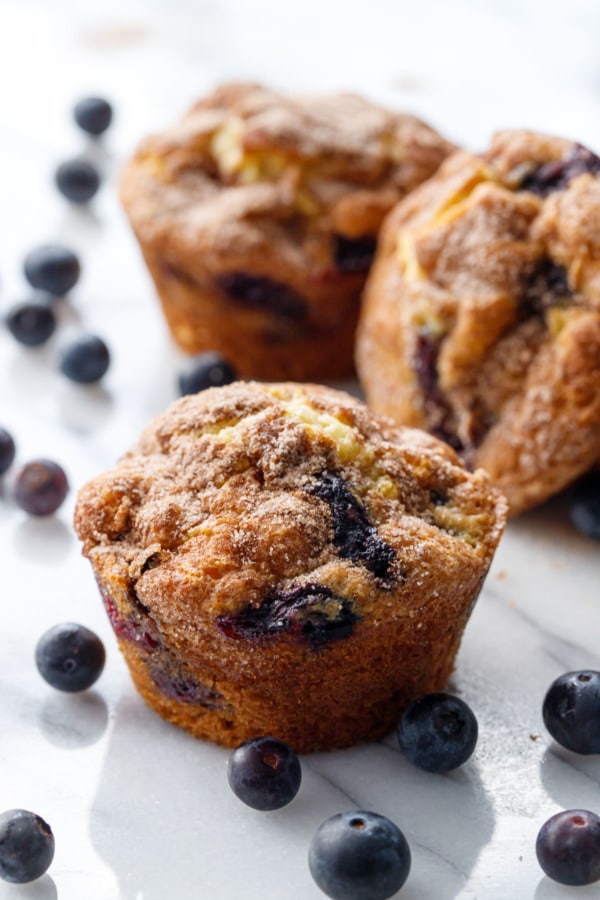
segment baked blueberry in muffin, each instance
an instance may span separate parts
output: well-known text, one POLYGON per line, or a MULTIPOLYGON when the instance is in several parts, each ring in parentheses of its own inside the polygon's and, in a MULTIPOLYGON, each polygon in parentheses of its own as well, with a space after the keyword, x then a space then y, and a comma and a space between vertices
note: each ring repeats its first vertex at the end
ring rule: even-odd
POLYGON ((74 522, 94 571, 111 622, 140 694, 162 716, 194 734, 232 747, 257 734, 272 734, 300 751, 338 747, 381 735, 392 728, 401 709, 414 698, 443 687, 451 671, 466 621, 480 590, 503 527, 506 503, 483 472, 468 473, 451 448, 428 435, 375 418, 362 403, 346 394, 317 385, 236 383, 182 398, 149 426, 136 446, 113 469, 92 480, 79 494, 74 522))
POLYGON ((310 379, 342 376, 352 372, 353 343, 361 291, 373 256, 381 220, 394 203, 435 171, 452 146, 417 118, 389 111, 352 94, 289 98, 254 84, 227 84, 200 101, 170 130, 145 140, 126 168, 122 182, 122 200, 161 298, 163 310, 176 342, 190 354, 213 349, 223 354, 243 377, 310 379))
POLYGON ((600 159, 589 150, 565 140, 524 131, 499 132, 483 157, 459 151, 447 160, 433 178, 395 208, 382 231, 379 252, 368 283, 357 342, 357 364, 366 395, 373 408, 402 424, 424 427, 453 446, 470 465, 484 467, 507 497, 513 515, 546 499, 587 470, 600 456, 600 159))

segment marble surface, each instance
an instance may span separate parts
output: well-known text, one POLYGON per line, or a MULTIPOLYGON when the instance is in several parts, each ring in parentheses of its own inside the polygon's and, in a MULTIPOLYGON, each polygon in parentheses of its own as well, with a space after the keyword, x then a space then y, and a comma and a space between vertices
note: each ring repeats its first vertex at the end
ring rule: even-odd
POLYGON ((306 862, 308 842, 320 822, 339 810, 361 807, 387 814, 404 830, 413 851, 413 870, 400 895, 407 900, 555 900, 599 896, 600 887, 565 889, 544 878, 533 853, 536 833, 549 814, 580 805, 600 812, 600 761, 576 756, 553 745, 541 721, 541 699, 554 677, 569 669, 600 666, 599 546, 573 531, 566 495, 510 524, 467 631, 451 684, 479 716, 480 738, 474 757, 463 769, 445 776, 426 775, 408 766, 391 738, 341 752, 306 756, 301 792, 289 808, 265 815, 243 807, 226 786, 226 751, 194 740, 160 720, 142 704, 131 686, 70 525, 76 487, 116 459, 148 420, 176 396, 175 377, 183 359, 168 338, 150 283, 117 204, 114 180, 121 160, 145 131, 166 124, 198 94, 222 78, 256 78, 287 89, 351 88, 422 115, 458 142, 481 148, 496 127, 525 125, 571 136, 600 148, 598 35, 600 12, 593 0, 497 3, 372 0, 368 5, 310 0, 289 8, 268 1, 111 0, 91 5, 72 0, 0 2, 0 278, 0 312, 28 293, 20 269, 25 252, 39 242, 62 240, 81 252, 85 273, 69 303, 61 305, 61 330, 46 348, 26 352, 0 328, 0 419, 18 441, 19 462, 44 454, 64 463, 73 490, 57 516, 35 521, 12 506, 8 483, 0 484, 0 557, 3 575, 0 614, 0 808, 25 807, 41 813, 55 829, 57 851, 50 872, 29 886, 0 885, 0 900, 196 900, 309 900, 323 896, 311 881, 306 862), (99 631, 108 649, 107 667, 96 687, 81 696, 58 695, 41 680, 32 661, 35 642, 46 628, 62 620, 78 620, 99 631), (55 372, 56 351, 70 329, 82 326, 106 336, 114 362, 102 386, 85 390, 65 383, 55 372), (84 150, 102 165, 107 183, 89 211, 73 210, 55 193, 51 181, 55 164, 84 150), (115 127, 99 147, 88 146, 68 118, 72 101, 91 91, 111 97, 118 111, 115 127))

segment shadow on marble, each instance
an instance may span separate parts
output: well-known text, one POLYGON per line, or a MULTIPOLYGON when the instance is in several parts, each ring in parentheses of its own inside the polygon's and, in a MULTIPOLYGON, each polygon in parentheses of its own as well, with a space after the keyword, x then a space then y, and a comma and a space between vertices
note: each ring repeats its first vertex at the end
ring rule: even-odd
POLYGON ((46 874, 40 878, 27 884, 0 884, 0 900, 57 900, 58 894, 55 882, 50 875, 46 874))
POLYGON ((600 894, 600 889, 598 883, 585 886, 571 886, 561 885, 547 877, 544 876, 539 883, 534 894, 534 900, 570 900, 588 900, 593 897, 598 898, 600 894))
POLYGON ((65 379, 56 393, 59 423, 70 431, 80 435, 90 434, 98 430, 106 423, 114 409, 114 399, 109 391, 101 383, 87 386, 74 384, 65 379))
POLYGON ((543 755, 540 766, 540 778, 547 793, 562 809, 585 808, 600 814, 600 771, 598 767, 598 757, 594 755, 587 756, 574 753, 562 747, 555 742, 551 742, 543 755))
POLYGON ((106 730, 109 719, 108 707, 103 697, 95 691, 91 690, 76 694, 63 694, 58 692, 49 695, 43 703, 39 713, 39 724, 44 737, 55 746, 66 749, 78 749, 93 745, 100 739, 106 730))
POLYGON ((42 564, 51 563, 55 565, 66 558, 74 545, 73 533, 62 520, 54 516, 45 517, 26 517, 15 526, 12 539, 15 551, 27 561, 42 564))

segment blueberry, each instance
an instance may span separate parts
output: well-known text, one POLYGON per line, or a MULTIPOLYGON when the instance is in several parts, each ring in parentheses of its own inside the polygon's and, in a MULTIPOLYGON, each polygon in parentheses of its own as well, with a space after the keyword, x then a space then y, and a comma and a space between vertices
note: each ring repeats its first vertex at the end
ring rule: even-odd
POLYGON ((0 814, 0 878, 11 883, 21 884, 33 881, 43 875, 49 867, 54 856, 55 843, 51 828, 40 816, 23 809, 11 809, 0 814))
POLYGON ((16 450, 14 440, 11 435, 7 430, 0 426, 0 475, 4 474, 10 467, 14 461, 16 450))
POLYGON ((68 248, 61 245, 43 245, 31 251, 26 257, 24 263, 24 273, 27 280, 34 288, 45 291, 54 296, 60 296, 66 294, 77 284, 80 274, 80 263, 78 257, 68 248))
POLYGON ((384 581, 391 575, 395 556, 393 548, 381 539, 376 529, 371 523, 365 508, 354 495, 347 481, 335 473, 327 471, 322 473, 305 488, 308 493, 314 494, 330 506, 333 522, 333 541, 341 556, 371 571, 375 577, 384 581))
POLYGON ((476 718, 469 706, 459 698, 443 692, 427 694, 416 700, 405 710, 398 727, 398 737, 401 750, 410 762, 417 767, 429 772, 441 773, 453 770, 467 761, 472 754, 476 744, 478 735, 478 726, 476 718))
POLYGON ((334 261, 338 271, 346 273, 352 272, 363 273, 367 272, 373 260, 376 249, 376 238, 372 236, 364 236, 357 238, 348 238, 341 235, 335 235, 333 251, 334 261))
POLYGON ((188 368, 179 375, 179 390, 180 396, 197 393, 211 387, 223 386, 236 380, 237 376, 233 367, 228 363, 226 359, 216 352, 204 352, 193 357, 188 368))
POLYGON ((6 324, 13 337, 21 344, 32 347, 44 344, 54 333, 56 326, 56 316, 51 306, 46 303, 35 300, 29 300, 14 305, 6 316, 6 324))
POLYGON ((65 498, 69 488, 65 472, 60 465, 50 460, 41 458, 30 462, 21 468, 16 476, 14 486, 14 499, 18 506, 31 515, 44 516, 54 513, 61 505, 65 498))
POLYGON ((300 641, 305 641, 314 648, 348 637, 359 617, 354 611, 350 601, 337 595, 328 587, 315 583, 276 585, 258 607, 250 605, 234 615, 220 616, 217 620, 218 627, 227 637, 235 639, 260 640, 275 637, 285 633, 300 641))
POLYGON ((105 651, 103 643, 95 633, 83 625, 72 623, 63 623, 52 627, 42 635, 37 644, 35 654, 36 665, 43 678, 53 687, 59 690, 72 693, 86 690, 94 684, 103 670, 105 661, 105 651))
POLYGON ((571 885, 586 885, 600 880, 600 817, 594 813, 584 809, 573 809, 558 813, 547 820, 538 833, 536 844, 536 853, 539 864, 547 876, 560 884, 571 885))
POLYGON ((554 681, 545 696, 542 711, 544 723, 552 737, 561 745, 574 752, 581 754, 600 754, 600 672, 592 670, 566 672, 554 681))
POLYGON ((536 262, 532 269, 528 274, 521 298, 521 307, 526 314, 542 314, 551 307, 563 305, 573 296, 568 280, 568 274, 565 268, 548 258, 542 258, 536 262))
POLYGON ((411 855, 409 846, 403 834, 393 822, 380 814, 361 810, 337 814, 322 823, 312 839, 309 850, 309 866, 312 877, 323 892, 334 900, 385 900, 395 894, 404 884, 410 871, 411 855))
POLYGON ((600 157, 582 145, 575 143, 567 152, 561 160, 546 163, 540 166, 527 175, 521 184, 521 189, 527 190, 544 197, 555 191, 566 189, 572 180, 582 174, 588 173, 596 176, 600 176, 600 157))
POLYGON ((580 482, 575 492, 570 512, 571 519, 577 529, 587 537, 600 541, 600 473, 593 473, 580 482))
POLYGON ((76 124, 85 132, 93 136, 98 136, 104 133, 109 127, 112 121, 113 115, 113 110, 111 105, 106 99, 99 97, 86 97, 77 102, 74 108, 73 113, 76 124))
POLYGON ((60 193, 71 202, 78 204, 84 204, 90 201, 96 194, 100 186, 100 176, 96 168, 86 160, 80 159, 72 159, 61 164, 55 174, 55 183, 60 193))
POLYGON ((60 361, 60 371, 72 381, 82 384, 91 384, 100 380, 108 370, 110 363, 110 353, 106 344, 101 338, 95 335, 87 334, 79 337, 63 348, 60 361))
POLYGON ((221 275, 217 280, 217 286, 228 298, 239 306, 250 309, 261 310, 286 321, 298 324, 302 323, 308 316, 308 305, 304 297, 292 287, 284 283, 265 276, 257 276, 242 272, 232 272, 221 275))
POLYGON ((228 779, 230 787, 239 799, 252 808, 264 811, 278 809, 290 803, 298 792, 301 781, 301 765, 295 752, 284 742, 272 737, 256 737, 246 741, 236 748, 231 755, 228 764, 228 779))
POLYGON ((442 344, 442 339, 429 333, 428 329, 423 328, 418 333, 413 355, 413 366, 419 385, 424 396, 425 405, 429 422, 428 429, 437 437, 447 443, 458 452, 467 452, 470 448, 464 446, 463 442, 456 432, 455 416, 451 406, 439 383, 438 362, 442 344))

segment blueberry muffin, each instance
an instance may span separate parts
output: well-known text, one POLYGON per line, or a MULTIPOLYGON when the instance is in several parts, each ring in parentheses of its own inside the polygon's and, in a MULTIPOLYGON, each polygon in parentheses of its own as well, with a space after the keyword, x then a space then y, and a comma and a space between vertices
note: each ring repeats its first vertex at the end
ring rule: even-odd
POLYGON ((452 147, 434 131, 416 118, 388 111, 351 94, 291 99, 256 85, 229 84, 197 103, 180 123, 164 133, 147 139, 127 166, 122 179, 122 199, 160 297, 166 318, 176 342, 189 354, 209 349, 221 352, 243 377, 301 380, 343 376, 353 371, 353 345, 360 295, 375 248, 379 224, 395 202, 436 170, 452 147))
POLYGON ((231 746, 258 734, 273 734, 301 751, 340 747, 387 732, 409 700, 446 684, 464 628, 503 529, 505 502, 482 471, 471 474, 460 465, 453 450, 424 432, 401 428, 373 417, 364 405, 347 394, 316 385, 237 383, 180 399, 148 427, 138 443, 114 468, 91 481, 79 494, 74 523, 91 562, 111 622, 140 694, 159 714, 197 736, 231 746))
POLYGON ((368 283, 357 342, 357 367, 372 408, 401 424, 423 427, 452 445, 470 465, 484 467, 507 498, 513 515, 538 504, 571 482, 600 458, 600 158, 576 143, 525 131, 508 131, 497 134, 483 157, 460 151, 450 157, 432 179, 395 208, 383 228, 378 255, 368 283))

